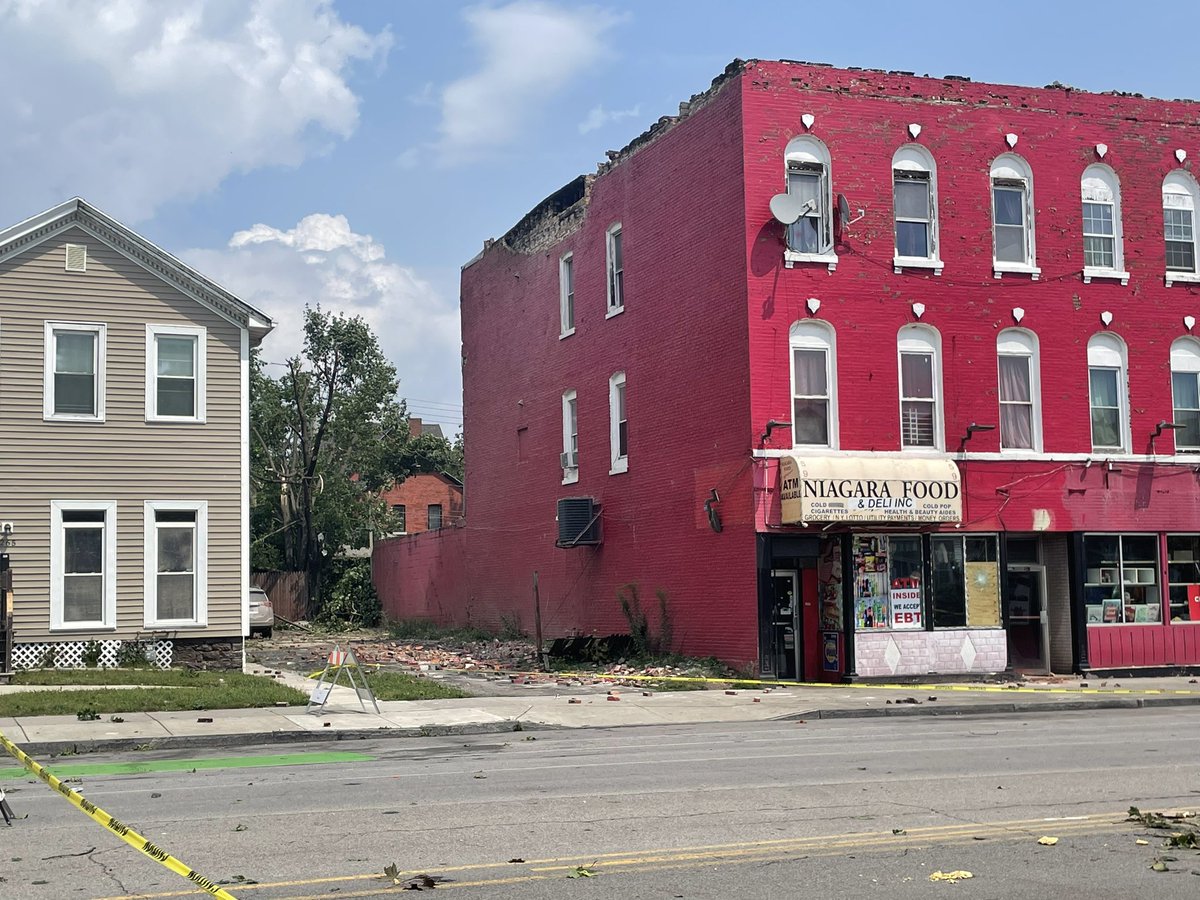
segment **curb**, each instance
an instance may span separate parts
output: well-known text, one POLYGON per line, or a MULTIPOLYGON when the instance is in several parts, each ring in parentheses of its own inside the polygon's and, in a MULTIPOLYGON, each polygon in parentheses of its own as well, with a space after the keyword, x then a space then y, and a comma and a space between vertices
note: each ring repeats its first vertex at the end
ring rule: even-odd
MULTIPOLYGON (((253 745, 263 746, 387 739, 511 733, 525 731, 561 731, 661 727, 668 723, 620 725, 563 726, 513 720, 498 722, 424 726, 307 731, 280 731, 203 735, 171 736, 144 740, 132 738, 27 742, 20 747, 31 755, 69 755, 109 752, 136 752, 193 748, 215 749, 253 745)), ((901 705, 880 707, 814 709, 756 721, 776 722, 870 718, 960 717, 1120 709, 1148 709, 1169 707, 1200 706, 1200 697, 1111 697, 1092 700, 1057 700, 1034 702, 997 703, 985 705, 901 705)), ((738 723, 726 721, 714 723, 699 721, 679 724, 686 725, 719 724, 729 727, 738 723)))

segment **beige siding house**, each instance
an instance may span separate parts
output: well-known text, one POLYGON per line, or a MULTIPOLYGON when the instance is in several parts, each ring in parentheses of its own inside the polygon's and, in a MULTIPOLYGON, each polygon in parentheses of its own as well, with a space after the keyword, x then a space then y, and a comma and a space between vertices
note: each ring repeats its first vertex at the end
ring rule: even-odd
POLYGON ((269 318, 82 200, 75 199, 0 232, 0 533, 11 523, 7 552, 13 575, 15 665, 79 665, 86 653, 111 663, 132 641, 161 664, 240 667, 243 637, 248 631, 249 539, 249 352, 273 327, 269 318))

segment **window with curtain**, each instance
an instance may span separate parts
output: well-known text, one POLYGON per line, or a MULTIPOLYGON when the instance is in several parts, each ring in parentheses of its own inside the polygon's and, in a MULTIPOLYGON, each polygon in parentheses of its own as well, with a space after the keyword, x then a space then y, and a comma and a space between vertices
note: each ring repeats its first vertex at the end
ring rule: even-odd
POLYGON ((938 406, 940 377, 936 333, 921 326, 909 326, 901 330, 899 342, 901 421, 901 447, 938 447, 940 443, 940 423, 938 406))
POLYGON ((787 227, 787 248, 794 253, 820 256, 833 254, 833 228, 832 195, 830 185, 830 157, 825 145, 812 136, 802 135, 791 140, 785 150, 787 192, 799 202, 802 209, 799 219, 787 227))
POLYGON ((998 362, 998 390, 1000 414, 1000 436, 1002 449, 1039 450, 1039 435, 1037 360, 1036 345, 1031 335, 1016 329, 1002 331, 997 340, 998 362))
POLYGON ((823 322, 808 320, 795 323, 790 332, 793 398, 792 407, 793 446, 836 446, 836 426, 834 331, 823 322))

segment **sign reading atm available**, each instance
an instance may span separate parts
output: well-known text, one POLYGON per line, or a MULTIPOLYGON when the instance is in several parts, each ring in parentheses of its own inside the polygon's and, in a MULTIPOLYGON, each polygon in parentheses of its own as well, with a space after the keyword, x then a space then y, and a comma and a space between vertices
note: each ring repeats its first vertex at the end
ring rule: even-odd
POLYGON ((962 521, 961 479, 958 465, 951 459, 919 459, 888 457, 855 457, 845 458, 786 456, 780 459, 780 489, 782 522, 786 524, 817 522, 900 522, 947 523, 962 521))

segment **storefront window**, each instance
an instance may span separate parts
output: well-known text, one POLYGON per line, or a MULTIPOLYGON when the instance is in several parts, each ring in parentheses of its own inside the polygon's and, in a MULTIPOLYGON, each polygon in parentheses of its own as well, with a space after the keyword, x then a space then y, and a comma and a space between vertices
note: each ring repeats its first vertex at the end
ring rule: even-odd
POLYGON ((1084 535, 1086 620, 1088 624, 1157 623, 1161 621, 1161 597, 1158 579, 1159 573, 1156 535, 1084 535))
POLYGON ((969 627, 1000 627, 999 569, 997 539, 993 536, 953 536, 934 536, 931 541, 933 622, 934 628, 969 627))
MULTIPOLYGON (((855 627, 860 630, 881 629, 926 629, 925 610, 926 590, 923 580, 925 561, 923 539, 917 535, 855 537, 853 544, 855 627)), ((933 535, 929 540, 930 568, 929 598, 932 606, 934 628, 1000 627, 999 572, 996 536, 933 535)))
POLYGON ((1200 535, 1167 535, 1168 570, 1168 585, 1170 610, 1169 617, 1171 622, 1200 622, 1200 535))

